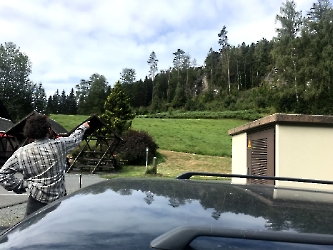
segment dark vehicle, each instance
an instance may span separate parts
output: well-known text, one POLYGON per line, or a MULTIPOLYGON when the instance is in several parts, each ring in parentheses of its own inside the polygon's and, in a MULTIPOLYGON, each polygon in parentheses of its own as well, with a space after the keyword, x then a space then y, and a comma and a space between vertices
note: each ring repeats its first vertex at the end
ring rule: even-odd
MULTIPOLYGON (((89 186, 43 208, 2 234, 0 238, 0 249, 165 249, 333 249, 333 192, 309 191, 263 185, 237 185, 221 180, 208 181, 207 180, 187 179, 196 173, 187 173, 175 179, 151 178, 132 179, 113 179, 89 186)), ((207 173, 197 173, 201 175, 211 175, 207 173)))

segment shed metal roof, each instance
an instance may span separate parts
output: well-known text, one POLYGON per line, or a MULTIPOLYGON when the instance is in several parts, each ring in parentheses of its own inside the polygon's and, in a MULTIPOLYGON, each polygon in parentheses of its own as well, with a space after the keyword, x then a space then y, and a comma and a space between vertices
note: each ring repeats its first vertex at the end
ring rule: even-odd
POLYGON ((254 121, 240 126, 229 130, 228 133, 230 136, 234 135, 255 130, 263 129, 266 127, 273 126, 276 124, 292 124, 302 126, 306 126, 311 125, 320 126, 333 127, 333 116, 323 115, 315 115, 293 114, 289 114, 278 113, 271 115, 254 121))
POLYGON ((3 133, 14 125, 14 123, 10 120, 0 117, 0 132, 2 132, 3 133))
MULTIPOLYGON (((15 136, 20 140, 24 139, 25 137, 23 133, 23 130, 26 123, 26 121, 29 117, 33 115, 38 114, 38 112, 34 111, 33 111, 23 118, 18 122, 14 125, 6 130, 5 132, 6 134, 15 136)), ((60 125, 60 124, 53 120, 49 118, 48 119, 49 123, 50 121, 51 127, 51 128, 56 135, 60 135, 67 134, 67 130, 60 125)))
POLYGON ((12 119, 9 113, 8 112, 8 111, 0 99, 0 117, 3 118, 7 119, 8 120, 12 120, 12 119))

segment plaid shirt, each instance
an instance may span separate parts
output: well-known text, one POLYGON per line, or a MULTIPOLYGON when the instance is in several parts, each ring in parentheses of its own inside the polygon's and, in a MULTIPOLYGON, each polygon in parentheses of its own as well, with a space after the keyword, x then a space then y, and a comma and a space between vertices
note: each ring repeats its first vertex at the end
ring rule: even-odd
POLYGON ((65 180, 66 158, 67 154, 79 144, 82 140, 86 126, 80 125, 69 137, 62 137, 55 139, 46 138, 37 140, 16 150, 12 156, 5 163, 0 170, 0 184, 9 191, 13 191, 16 193, 22 193, 26 192, 26 188, 28 188, 31 196, 40 202, 49 203, 57 199, 66 195, 65 180), (19 179, 14 176, 16 172, 22 173, 24 179, 19 179))

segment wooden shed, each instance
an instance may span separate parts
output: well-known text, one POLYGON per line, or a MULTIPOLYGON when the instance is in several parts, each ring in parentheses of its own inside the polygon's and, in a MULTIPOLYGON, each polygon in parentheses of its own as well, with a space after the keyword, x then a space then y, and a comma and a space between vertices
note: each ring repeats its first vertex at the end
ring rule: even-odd
MULTIPOLYGON (((39 113, 35 111, 33 111, 27 115, 18 122, 11 127, 5 131, 6 135, 12 136, 15 137, 18 147, 26 145, 28 143, 28 138, 26 138, 23 132, 24 127, 28 118, 39 113)), ((55 121, 49 118, 47 118, 50 124, 51 124, 52 136, 54 138, 65 135, 69 132, 68 131, 55 121)))
POLYGON ((9 135, 6 134, 5 131, 12 127, 14 124, 12 121, 5 118, 0 118, 0 165, 1 167, 12 154, 15 147, 16 146, 15 139, 13 136, 9 135), (14 146, 13 144, 14 142, 14 146))
MULTIPOLYGON (((27 140, 29 139, 24 136, 23 129, 25 125, 27 119, 31 116, 39 113, 34 110, 15 124, 11 121, 4 118, 0 118, 0 166, 2 166, 11 155, 20 147, 25 145, 30 142, 27 140)), ((61 136, 67 134, 67 130, 63 128, 60 124, 53 120, 48 118, 49 123, 50 121, 52 131, 53 133, 53 137, 61 136)))
MULTIPOLYGON (((292 114, 285 114, 277 113, 229 130, 228 132, 232 137, 232 174, 242 174, 283 177, 323 180, 333 180, 333 116, 292 114)), ((233 178, 232 182, 243 184, 247 183, 266 184, 271 184, 277 187, 282 186, 329 190, 333 192, 333 186, 321 184, 281 181, 259 180, 241 179, 233 178)))

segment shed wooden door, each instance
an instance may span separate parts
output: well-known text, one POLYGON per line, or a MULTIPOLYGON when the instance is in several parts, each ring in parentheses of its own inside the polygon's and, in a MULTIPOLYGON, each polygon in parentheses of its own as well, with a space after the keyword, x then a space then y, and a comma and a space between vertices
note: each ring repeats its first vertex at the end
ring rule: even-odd
MULTIPOLYGON (((275 128, 271 128, 265 130, 252 133, 247 135, 247 159, 248 173, 249 175, 268 176, 275 176, 275 142, 274 144, 275 136, 275 128)), ((248 179, 246 183, 259 184, 266 184, 273 185, 275 184, 273 180, 266 180, 248 179)))

